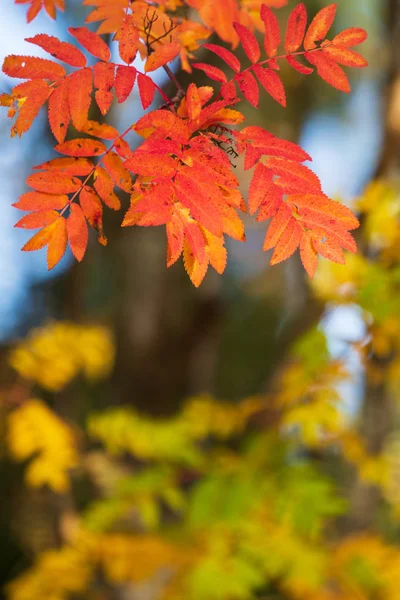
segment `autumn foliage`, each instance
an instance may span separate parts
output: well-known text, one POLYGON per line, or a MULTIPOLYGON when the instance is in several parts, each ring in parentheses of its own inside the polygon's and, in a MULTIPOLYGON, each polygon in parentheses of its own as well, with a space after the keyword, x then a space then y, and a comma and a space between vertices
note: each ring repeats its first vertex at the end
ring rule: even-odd
MULTIPOLYGON (((25 80, 0 98, 13 122, 10 135, 20 135, 28 131, 41 108, 47 105, 49 124, 56 141, 55 150, 62 156, 36 166, 26 182, 30 189, 13 205, 27 213, 15 226, 37 231, 22 249, 29 251, 47 247, 48 268, 54 267, 64 255, 68 243, 76 259, 81 262, 87 249, 89 228, 96 230, 100 244, 108 243, 103 230, 103 205, 115 211, 121 208, 120 191, 131 197, 121 226, 166 226, 168 267, 183 255, 184 265, 194 285, 199 286, 210 264, 219 274, 224 271, 227 259, 223 236, 245 241, 242 213, 256 214, 257 221, 269 221, 263 250, 273 250, 271 265, 286 260, 298 249, 305 268, 312 278, 320 255, 336 263, 345 263, 343 249, 356 253, 356 245, 350 231, 358 227, 358 220, 348 208, 324 195, 319 179, 304 163, 312 158, 295 143, 282 140, 260 127, 244 123, 246 117, 236 108, 242 97, 254 107, 259 105, 260 91, 286 107, 285 89, 279 71, 283 61, 305 76, 315 72, 330 85, 346 94, 351 88, 343 67, 366 67, 365 59, 352 49, 367 39, 364 29, 350 28, 328 39, 338 5, 325 6, 309 23, 304 3, 297 5, 291 12, 284 32, 273 9, 286 5, 285 0, 247 3, 230 0, 197 1, 84 0, 83 4, 93 7, 86 23, 100 22, 96 34, 85 26, 69 29, 69 42, 42 33, 26 40, 46 51, 53 59, 11 55, 5 58, 2 72, 11 77, 25 80), (107 123, 90 120, 90 110, 94 101, 104 117, 115 100, 121 104, 128 99, 136 85, 144 111, 157 99, 161 107, 147 113, 122 133, 107 123), (184 71, 201 70, 209 77, 210 85, 181 87, 173 73, 176 58, 184 71), (162 67, 177 87, 172 99, 152 80, 152 73, 162 67), (246 204, 235 171, 238 161, 253 171, 246 204), (115 62, 103 35, 108 33, 118 48, 119 60, 115 62), (247 58, 243 65, 234 51, 240 44, 247 58), (183 17, 185 7, 197 12, 200 19, 183 17), (214 33, 226 44, 203 43, 214 33), (213 54, 221 64, 221 68, 207 62, 213 54), (139 55, 143 62, 143 70, 132 64, 139 55), (88 64, 86 52, 96 58, 88 64)), ((65 8, 63 0, 15 0, 28 5, 28 20, 32 20, 42 8, 52 17, 65 8)))

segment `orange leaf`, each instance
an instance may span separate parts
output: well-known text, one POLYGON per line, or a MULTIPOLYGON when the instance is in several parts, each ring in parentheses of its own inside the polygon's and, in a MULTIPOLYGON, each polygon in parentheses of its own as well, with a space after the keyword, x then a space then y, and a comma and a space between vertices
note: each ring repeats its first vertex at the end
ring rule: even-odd
POLYGON ((61 143, 55 146, 55 150, 62 154, 74 157, 79 157, 98 156, 105 153, 107 149, 105 145, 100 141, 87 138, 78 138, 61 143))
POLYGON ((98 196, 95 191, 87 186, 85 186, 82 190, 79 197, 80 205, 85 216, 88 221, 93 228, 98 231, 102 232, 102 219, 103 211, 101 202, 98 196))
POLYGON ((289 223, 293 218, 292 212, 286 204, 282 203, 280 207, 274 217, 273 217, 267 232, 263 247, 264 251, 268 250, 274 247, 278 242, 280 238, 284 232, 289 223))
POLYGON ((300 242, 300 257, 303 265, 306 271, 311 278, 313 278, 318 264, 318 254, 313 244, 312 235, 310 232, 304 232, 300 242))
POLYGON ((88 114, 91 102, 92 84, 92 70, 89 68, 85 68, 74 73, 70 76, 69 93, 69 103, 71 116, 73 124, 78 130, 84 125, 88 118, 88 114))
POLYGON ((10 55, 5 58, 2 69, 5 74, 11 77, 26 79, 48 79, 52 81, 58 80, 66 75, 64 68, 59 64, 49 60, 35 57, 10 55))
POLYGON ((285 50, 288 54, 295 52, 299 49, 303 42, 307 24, 307 12, 304 3, 299 3, 292 11, 289 16, 285 40, 285 50))
POLYGON ((88 120, 80 130, 82 132, 99 138, 108 140, 112 140, 116 139, 119 135, 118 131, 110 125, 106 123, 99 123, 95 121, 88 120))
POLYGON ((126 192, 131 192, 132 182, 130 174, 125 167, 121 158, 114 152, 110 152, 104 156, 103 163, 105 168, 108 172, 116 185, 120 188, 126 192))
POLYGON ((180 171, 175 179, 174 184, 177 197, 180 202, 190 210, 192 217, 212 233, 216 235, 221 235, 223 230, 222 222, 222 218, 217 206, 205 188, 196 180, 190 175, 190 169, 186 169, 180 171))
POLYGON ((175 59, 178 55, 180 51, 181 47, 178 42, 170 42, 170 43, 159 45, 155 50, 147 59, 145 65, 145 72, 150 72, 155 70, 165 65, 175 59))
POLYGON ((167 242, 168 240, 167 253, 167 267, 169 267, 177 261, 181 254, 183 250, 184 242, 184 229, 182 221, 177 215, 173 215, 170 221, 166 224, 167 242))
POLYGON ((66 220, 61 217, 48 227, 53 229, 48 241, 47 258, 48 269, 51 270, 61 259, 65 253, 67 245, 67 241, 66 220))
POLYGON ((308 51, 317 47, 317 42, 324 40, 335 18, 337 8, 337 4, 332 4, 323 8, 316 14, 307 31, 304 41, 304 48, 308 51))
POLYGON ((245 52, 250 61, 254 64, 257 63, 260 57, 260 50, 259 45, 255 36, 248 28, 234 21, 233 26, 239 38, 245 52))
POLYGON ((323 49, 323 53, 327 55, 337 63, 346 66, 356 68, 363 68, 368 66, 368 63, 366 59, 358 53, 343 47, 337 46, 328 46, 323 49))
POLYGON ((276 56, 277 52, 280 42, 280 29, 278 20, 276 16, 272 10, 267 6, 264 3, 261 8, 260 16, 264 24, 265 33, 264 42, 264 46, 266 53, 268 57, 272 57, 276 56))
POLYGON ((321 192, 321 185, 317 175, 307 167, 294 161, 290 161, 285 159, 273 157, 269 157, 266 161, 266 166, 272 170, 274 174, 281 176, 273 182, 287 193, 294 193, 302 191, 309 193, 317 194, 321 192))
POLYGON ((48 115, 50 127, 54 136, 59 143, 64 142, 70 121, 69 92, 69 79, 63 79, 52 93, 49 100, 49 108, 48 115))
POLYGON ((175 160, 168 156, 146 154, 140 151, 136 151, 131 158, 126 161, 125 165, 127 169, 137 175, 148 176, 156 178, 159 177, 173 177, 175 174, 178 166, 175 160))
POLYGON ((67 230, 68 240, 73 254, 78 261, 82 260, 86 251, 88 240, 88 229, 84 214, 80 206, 73 202, 70 207, 70 213, 67 220, 67 230))
POLYGON ((202 261, 198 259, 191 246, 187 238, 184 243, 184 248, 183 255, 184 265, 185 269, 189 276, 192 282, 195 287, 199 287, 204 278, 206 274, 208 269, 209 261, 207 253, 202 261))
POLYGON ((50 170, 62 172, 66 173, 70 175, 85 176, 89 174, 94 167, 93 162, 86 158, 77 158, 72 157, 70 158, 60 158, 54 159, 33 167, 33 169, 50 170))
POLYGON ((101 60, 108 62, 110 59, 111 54, 109 48, 102 38, 98 34, 91 32, 88 28, 84 27, 80 27, 76 28, 70 27, 68 30, 71 35, 76 38, 81 45, 90 53, 101 60))
POLYGON ((278 264, 291 256, 297 249, 301 241, 302 233, 301 227, 294 217, 292 217, 284 230, 281 234, 276 244, 270 263, 272 265, 278 264))
POLYGON ((39 229, 49 225, 59 218, 59 213, 54 210, 42 210, 44 211, 34 212, 23 217, 14 225, 14 227, 28 229, 39 229))
POLYGON ((37 45, 53 56, 55 58, 75 67, 86 67, 86 58, 82 52, 70 43, 65 42, 61 42, 58 38, 44 34, 38 34, 31 38, 26 38, 25 41, 37 45))
POLYGON ((154 83, 151 78, 138 72, 138 81, 137 79, 138 85, 139 93, 142 105, 145 110, 149 107, 153 100, 156 88, 154 83))
POLYGON ((105 204, 110 208, 114 210, 119 210, 121 206, 120 202, 118 198, 114 192, 114 183, 110 176, 104 168, 97 166, 94 175, 94 187, 96 191, 105 204))
POLYGON ((186 103, 188 115, 190 120, 196 120, 200 115, 202 107, 200 97, 197 86, 193 83, 191 83, 188 88, 186 95, 186 103))
POLYGON ((76 192, 81 187, 81 182, 78 178, 69 176, 69 175, 57 172, 45 171, 46 172, 34 173, 27 178, 27 184, 37 191, 52 194, 66 194, 76 192))
POLYGON ((25 211, 44 211, 53 209, 60 210, 68 203, 68 196, 66 195, 49 194, 38 192, 27 192, 21 196, 17 202, 13 204, 14 207, 25 211))
POLYGON ((341 32, 332 39, 332 44, 341 46, 350 47, 358 45, 364 42, 367 38, 367 33, 364 29, 358 28, 348 28, 341 32))
POLYGON ((35 89, 31 91, 21 107, 14 125, 11 131, 13 137, 16 133, 20 136, 24 133, 29 130, 34 120, 38 114, 41 108, 45 103, 49 96, 51 91, 45 81, 41 81, 39 80, 35 89))
POLYGON ((207 243, 206 249, 209 261, 211 265, 215 270, 218 273, 222 275, 226 267, 227 261, 227 251, 224 245, 224 241, 223 237, 216 236, 212 234, 208 231, 204 229, 203 233, 207 243))

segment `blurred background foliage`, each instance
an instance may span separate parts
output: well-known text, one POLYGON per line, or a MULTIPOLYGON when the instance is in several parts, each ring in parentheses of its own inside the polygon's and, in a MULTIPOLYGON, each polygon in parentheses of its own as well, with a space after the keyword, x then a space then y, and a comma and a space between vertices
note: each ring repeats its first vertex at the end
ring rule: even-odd
MULTIPOLYGON (((327 194, 339 196, 358 212, 362 224, 358 237, 359 255, 349 256, 345 267, 322 262, 312 284, 307 280, 296 257, 282 266, 268 268, 268 256, 261 254, 263 230, 249 221, 247 244, 231 244, 229 270, 223 277, 209 274, 199 291, 193 288, 179 265, 165 269, 165 239, 161 230, 120 230, 118 218, 110 214, 105 226, 111 240, 106 250, 93 243, 83 265, 75 265, 67 255, 53 276, 45 273, 42 252, 27 256, 19 252, 25 233, 11 230, 16 219, 10 202, 25 190, 21 182, 33 163, 51 158, 48 131, 44 118, 21 140, 10 140, 2 122, 0 257, 0 482, 0 573, 3 599, 14 600, 394 600, 400 599, 400 458, 399 398, 400 362, 400 163, 400 10, 397 0, 339 0, 337 29, 357 24, 370 32, 365 52, 371 64, 368 72, 352 79, 353 95, 346 99, 312 76, 306 79, 289 70, 284 74, 289 100, 286 112, 266 97, 258 113, 246 107, 249 118, 285 138, 300 142, 311 153, 327 194)), ((87 13, 79 0, 69 0, 69 11, 55 24, 41 17, 27 28, 22 7, 8 0, 1 5, 0 53, 24 53, 22 38, 41 30, 64 37, 67 25, 80 25, 87 13)), ((129 105, 111 115, 114 125, 127 125, 140 115, 135 96, 129 105)), ((313 14, 326 2, 306 0, 307 10, 313 14)), ((293 2, 279 12, 283 22, 293 2)), ((245 186, 248 174, 236 167, 245 186)), ((5 90, 10 83, 4 76, 0 83, 5 90)))

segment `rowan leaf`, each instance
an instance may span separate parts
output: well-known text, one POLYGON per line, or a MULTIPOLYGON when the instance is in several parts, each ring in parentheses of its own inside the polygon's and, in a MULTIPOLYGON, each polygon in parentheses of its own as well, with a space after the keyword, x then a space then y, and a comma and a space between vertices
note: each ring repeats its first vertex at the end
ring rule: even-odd
POLYGON ((258 107, 259 99, 259 89, 258 84, 253 74, 249 71, 243 71, 245 72, 235 75, 235 80, 237 83, 241 92, 242 92, 245 98, 250 104, 256 108, 258 107))
POLYGON ((140 150, 136 151, 131 158, 126 161, 125 166, 128 170, 138 175, 155 178, 160 177, 173 177, 175 174, 178 166, 175 160, 168 156, 146 154, 140 150))
POLYGON ((19 200, 12 206, 24 211, 36 211, 61 210, 68 202, 68 196, 64 194, 48 194, 41 192, 27 192, 20 196, 19 200))
POLYGON ((351 89, 347 75, 339 65, 331 58, 321 52, 306 52, 304 57, 312 64, 316 67, 318 75, 327 83, 338 90, 346 93, 350 93, 351 89))
POLYGON ((184 227, 181 218, 177 215, 172 215, 171 220, 166 224, 167 244, 167 267, 169 267, 175 263, 178 260, 182 253, 184 244, 184 227))
POLYGON ((39 229, 44 227, 52 223, 59 218, 59 213, 54 210, 41 210, 43 211, 34 212, 23 217, 13 226, 17 228, 30 229, 39 229))
POLYGON ((188 116, 190 120, 196 120, 200 115, 202 107, 201 101, 199 93, 197 86, 193 83, 190 83, 186 95, 186 104, 188 116))
POLYGON ((273 178, 273 172, 260 162, 255 167, 249 190, 249 214, 252 215, 257 211, 263 202, 268 190, 272 184, 273 178))
POLYGON ((25 41, 37 45, 57 59, 74 67, 86 67, 86 58, 82 52, 72 44, 65 42, 61 42, 58 38, 44 34, 38 34, 30 38, 25 38, 25 41))
POLYGON ((131 93, 135 83, 137 71, 133 66, 118 65, 117 67, 115 79, 115 90, 117 99, 119 103, 124 103, 131 93))
POLYGON ((245 52, 250 61, 254 64, 257 63, 260 58, 260 48, 257 40, 254 34, 246 27, 238 22, 234 22, 233 26, 239 38, 245 52))
POLYGON ((354 68, 364 68, 368 66, 368 63, 366 59, 358 53, 349 49, 344 47, 330 45, 323 49, 323 53, 327 55, 337 63, 346 66, 354 68))
POLYGON ((139 47, 139 33, 134 16, 130 14, 126 14, 119 30, 119 36, 118 40, 119 44, 119 54, 121 59, 129 65, 134 61, 139 47))
POLYGON ((227 78, 225 74, 222 70, 217 67, 199 62, 201 63, 193 63, 191 67, 201 70, 211 79, 218 82, 223 83, 227 83, 227 78))
POLYGON ((297 60, 294 56, 290 55, 289 55, 285 57, 289 65, 301 74, 306 75, 313 73, 314 69, 303 64, 297 60))
POLYGON ((360 28, 347 28, 335 36, 332 41, 332 44, 347 47, 352 47, 360 44, 364 42, 367 38, 367 33, 364 29, 360 28))
POLYGON ((92 172, 94 165, 88 158, 80 158, 72 157, 70 158, 57 158, 33 167, 33 169, 48 170, 57 171, 69 174, 70 175, 85 176, 92 172))
POLYGON ((146 109, 150 106, 154 98, 156 88, 154 83, 152 79, 146 75, 139 73, 138 72, 138 76, 137 80, 139 92, 140 97, 143 108, 146 109))
POLYGON ((87 138, 75 138, 75 139, 64 142, 55 146, 55 150, 62 154, 74 157, 81 157, 98 156, 105 153, 107 150, 106 146, 100 141, 87 138))
POLYGON ((27 178, 27 184, 37 191, 52 194, 66 194, 73 193, 79 190, 81 182, 78 178, 69 176, 69 175, 61 173, 49 171, 46 171, 32 174, 27 178))
POLYGON ((153 53, 149 55, 145 63, 145 67, 144 68, 145 72, 150 72, 155 70, 165 65, 175 59, 178 55, 180 51, 181 45, 177 42, 171 42, 166 44, 163 44, 157 47, 153 53))
POLYGON ((87 186, 86 186, 80 191, 79 200, 81 208, 85 217, 91 226, 102 235, 103 231, 102 219, 103 217, 103 208, 99 197, 93 189, 87 186))
POLYGON ((277 244, 280 238, 284 232, 289 223, 293 218, 292 212, 286 203, 282 203, 272 220, 268 229, 264 243, 263 248, 264 251, 271 249, 277 244))
POLYGON ((114 192, 114 183, 110 176, 104 168, 97 166, 94 175, 94 187, 97 193, 103 202, 110 208, 114 210, 119 210, 121 206, 120 202, 118 198, 114 192))
POLYGON ((179 172, 175 179, 174 184, 177 197, 180 202, 189 209, 193 218, 199 223, 204 226, 207 230, 216 235, 221 235, 223 230, 222 217, 207 188, 203 187, 198 180, 195 180, 191 174, 191 169, 188 168, 179 172))
POLYGON ((5 74, 11 77, 25 79, 48 79, 52 81, 55 81, 62 78, 66 75, 65 69, 59 64, 47 59, 28 56, 9 55, 5 58, 2 69, 5 74))
POLYGON ((46 228, 48 229, 52 228, 48 242, 47 255, 47 261, 48 269, 50 270, 56 266, 60 260, 61 260, 65 253, 67 245, 67 239, 66 220, 62 217, 46 228))
POLYGON ((72 203, 70 207, 70 212, 67 221, 66 226, 68 239, 71 250, 76 259, 80 262, 83 258, 87 248, 88 240, 88 229, 85 217, 81 207, 77 203, 72 203))
POLYGON ((318 253, 313 244, 312 236, 312 232, 305 232, 302 236, 300 243, 300 257, 303 265, 310 278, 313 278, 318 264, 318 253))
POLYGON ((277 264, 289 258, 298 248, 302 237, 302 230, 297 220, 292 217, 289 221, 286 227, 280 236, 276 244, 270 263, 272 265, 277 264))
POLYGON ((312 194, 317 194, 321 192, 321 185, 318 176, 306 166, 297 162, 275 157, 268 157, 266 161, 266 166, 272 170, 274 174, 280 176, 273 182, 287 193, 296 193, 302 191, 312 194))
POLYGON ((92 84, 92 70, 89 68, 85 68, 75 72, 70 76, 69 89, 69 102, 70 112, 73 124, 78 130, 85 124, 88 119, 88 114, 91 102, 92 84))
POLYGON ((335 18, 337 7, 337 3, 326 6, 316 14, 308 28, 304 40, 304 48, 308 51, 317 47, 317 42, 325 40, 327 33, 328 33, 335 18))
POLYGON ((20 109, 16 120, 11 130, 11 135, 12 137, 17 134, 20 136, 30 129, 34 120, 37 116, 41 108, 45 103, 50 95, 51 91, 47 83, 39 80, 35 83, 39 84, 32 90, 24 101, 20 109))
POLYGON ((278 48, 280 44, 280 28, 278 20, 276 16, 272 10, 266 5, 262 3, 260 15, 262 22, 263 20, 265 34, 264 39, 264 46, 267 56, 271 58, 276 56, 278 48))
POLYGON ((76 38, 79 43, 91 54, 103 61, 107 62, 110 60, 111 54, 110 49, 101 37, 96 33, 92 32, 86 27, 70 27, 68 30, 71 35, 76 38))
POLYGON ((108 152, 105 156, 103 160, 104 167, 108 172, 115 184, 121 189, 126 192, 131 192, 132 184, 131 176, 127 169, 126 169, 122 160, 117 154, 113 152, 108 152))
POLYGON ((53 91, 49 99, 49 104, 48 117, 51 130, 56 139, 60 143, 64 143, 71 117, 69 101, 69 79, 66 78, 60 81, 59 85, 53 91))
POLYGON ((221 46, 214 44, 204 44, 203 47, 209 50, 218 56, 230 67, 236 72, 239 73, 241 69, 241 64, 238 58, 230 51, 226 49, 221 46))
POLYGON ((227 251, 224 245, 224 241, 223 237, 216 236, 204 229, 203 234, 206 240, 206 250, 208 257, 209 263, 215 270, 218 274, 222 275, 225 270, 227 262, 227 251))
POLYGON ((95 95, 96 102, 103 116, 106 115, 112 103, 114 97, 111 91, 115 81, 115 65, 111 63, 98 62, 94 67, 94 87, 96 88, 95 95))
MULTIPOLYGON (((186 238, 184 244, 183 256, 184 264, 185 269, 195 287, 199 287, 204 278, 206 274, 208 269, 209 261, 207 254, 205 254, 204 259, 200 260, 193 249, 190 243, 191 237, 190 239, 186 233, 186 238)), ((190 224, 191 229, 194 227, 190 224)))
POLYGON ((107 140, 112 140, 116 139, 119 135, 118 131, 110 125, 106 123, 99 123, 95 121, 88 120, 81 129, 80 131, 95 137, 107 140))
POLYGON ((268 93, 279 103, 284 107, 286 107, 286 96, 284 87, 282 82, 278 74, 274 71, 268 68, 264 68, 258 65, 254 65, 253 70, 261 84, 268 93))
POLYGON ((301 3, 295 7, 290 14, 288 20, 286 33, 284 46, 285 48, 285 52, 289 54, 295 52, 299 49, 303 42, 306 30, 307 22, 307 12, 304 3, 301 3))

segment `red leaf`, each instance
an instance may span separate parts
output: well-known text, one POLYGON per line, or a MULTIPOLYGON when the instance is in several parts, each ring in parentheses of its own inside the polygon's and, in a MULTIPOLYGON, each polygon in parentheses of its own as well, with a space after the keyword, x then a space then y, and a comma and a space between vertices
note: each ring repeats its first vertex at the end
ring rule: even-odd
POLYGON ((111 54, 109 48, 102 38, 98 34, 91 32, 88 28, 84 27, 80 27, 76 28, 70 27, 68 30, 71 35, 76 38, 81 45, 90 53, 101 60, 108 62, 110 59, 111 54))
POLYGON ((144 109, 147 109, 151 104, 153 100, 156 88, 154 83, 151 78, 138 72, 138 86, 141 102, 144 109))
POLYGON ((82 210, 86 218, 92 227, 97 231, 102 232, 102 219, 103 211, 101 202, 98 196, 95 191, 91 188, 85 186, 80 193, 79 199, 82 210))
POLYGON ((212 233, 216 235, 221 235, 223 230, 221 216, 215 203, 211 197, 200 183, 191 176, 190 169, 186 169, 179 172, 174 182, 177 198, 183 205, 190 209, 192 217, 212 233))
POLYGON ((120 28, 119 35, 119 54, 122 60, 129 65, 133 62, 136 56, 140 42, 139 39, 139 32, 133 15, 129 14, 125 16, 125 17, 120 28))
POLYGON ((279 209, 273 218, 267 232, 263 247, 264 251, 271 249, 275 246, 284 232, 289 223, 293 218, 292 212, 286 204, 282 203, 279 209))
POLYGON ((260 15, 263 22, 265 31, 264 46, 266 53, 268 57, 272 57, 276 56, 277 52, 280 42, 280 29, 278 20, 276 16, 272 10, 267 6, 264 3, 261 7, 261 11, 260 15))
POLYGON ((64 142, 70 121, 69 92, 69 79, 62 80, 52 93, 49 100, 49 106, 48 115, 50 127, 54 136, 59 143, 64 142))
POLYGON ((115 64, 99 62, 94 66, 94 85, 96 89, 95 96, 96 102, 103 116, 108 112, 113 100, 113 94, 110 90, 114 85, 114 78, 115 64))
POLYGON ((349 81, 345 73, 342 68, 338 66, 334 60, 321 52, 305 52, 305 58, 316 67, 319 76, 330 85, 342 92, 349 93, 351 89, 349 81))
POLYGON ((68 239, 73 254, 78 261, 82 260, 86 251, 88 240, 88 228, 84 214, 80 206, 73 202, 70 207, 70 212, 66 224, 68 239))
POLYGON ((290 66, 300 73, 304 75, 307 75, 313 73, 314 69, 310 67, 304 65, 297 60, 294 56, 290 55, 289 54, 286 58, 286 59, 290 66))
POLYGON ((245 72, 235 75, 235 79, 239 87, 245 98, 250 104, 256 108, 258 107, 259 99, 259 88, 256 80, 250 71, 243 71, 245 72))
POLYGON ((261 84, 268 93, 279 103, 284 107, 286 107, 286 96, 284 87, 282 82, 278 74, 274 71, 268 68, 264 68, 258 65, 253 66, 253 70, 257 76, 261 84))
POLYGON ((115 81, 115 90, 118 102, 121 103, 125 102, 129 96, 134 86, 137 72, 135 68, 131 66, 118 65, 117 67, 115 81))
POLYGON ((212 44, 204 44, 203 47, 209 50, 218 56, 230 67, 235 71, 239 73, 241 69, 241 65, 239 59, 230 51, 218 45, 212 44))
POLYGON ((211 79, 218 82, 223 83, 227 83, 227 78, 224 72, 220 69, 214 66, 203 63, 193 63, 191 67, 204 71, 207 76, 211 79))
POLYGON ((295 7, 289 16, 285 40, 285 45, 284 45, 286 53, 291 53, 295 52, 299 49, 303 42, 307 24, 307 12, 304 3, 301 3, 295 7))
POLYGON ((269 169, 265 167, 262 163, 258 163, 255 168, 249 189, 249 197, 248 201, 249 207, 249 214, 252 215, 257 211, 264 200, 269 188, 272 184, 273 176, 273 172, 269 169))
POLYGON ((11 130, 11 134, 13 137, 16 133, 20 136, 24 133, 29 130, 34 120, 38 114, 41 108, 45 103, 48 98, 51 91, 46 82, 38 80, 36 87, 29 94, 23 103, 21 107, 14 125, 11 130))
POLYGON ((236 22, 232 24, 234 28, 239 37, 241 43, 246 54, 249 59, 253 64, 257 63, 260 57, 260 50, 259 45, 255 36, 248 28, 236 22))
POLYGON ((294 193, 304 191, 305 193, 316 194, 321 193, 321 185, 319 179, 316 174, 307 167, 296 162, 280 158, 270 157, 266 161, 266 166, 272 170, 279 178, 275 180, 275 184, 282 188, 287 193, 294 193))
POLYGON ((367 38, 367 33, 364 29, 358 28, 348 28, 341 32, 332 39, 332 44, 341 46, 350 47, 358 45, 364 42, 367 38))
POLYGON ((308 51, 317 47, 317 42, 324 40, 335 18, 337 8, 337 4, 332 4, 323 8, 316 14, 307 31, 304 41, 304 48, 308 51))
POLYGON ((88 119, 88 114, 91 102, 92 82, 92 71, 89 67, 75 72, 70 76, 69 91, 69 103, 71 116, 73 124, 78 130, 83 126, 88 119))
POLYGON ((75 67, 86 67, 86 58, 82 52, 70 43, 65 42, 61 42, 58 38, 44 34, 38 34, 31 38, 26 38, 25 41, 37 45, 53 56, 55 58, 75 67))
POLYGON ((47 59, 27 56, 22 56, 10 55, 5 58, 2 69, 5 74, 11 77, 26 79, 48 79, 52 81, 58 80, 66 75, 65 69, 59 64, 47 59))
POLYGON ((55 146, 55 150, 62 154, 74 157, 79 157, 98 156, 106 152, 107 148, 103 143, 97 140, 93 140, 88 138, 76 138, 55 146))

